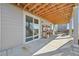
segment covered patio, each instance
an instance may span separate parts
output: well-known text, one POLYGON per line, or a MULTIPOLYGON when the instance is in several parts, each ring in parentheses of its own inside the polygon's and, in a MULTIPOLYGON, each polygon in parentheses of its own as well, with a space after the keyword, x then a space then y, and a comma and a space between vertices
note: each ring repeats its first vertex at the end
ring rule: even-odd
POLYGON ((79 57, 79 4, 69 3, 12 3, 10 4, 0 4, 0 8, 1 16, 0 14, 1 22, 2 22, 1 25, 1 33, 2 37, 1 37, 2 39, 0 41, 0 55, 18 55, 18 56, 20 55, 29 56, 27 55, 32 56, 54 56, 52 55, 59 56, 57 55, 65 56, 72 55, 70 56, 78 55, 79 57), (69 29, 66 28, 69 27, 69 29))

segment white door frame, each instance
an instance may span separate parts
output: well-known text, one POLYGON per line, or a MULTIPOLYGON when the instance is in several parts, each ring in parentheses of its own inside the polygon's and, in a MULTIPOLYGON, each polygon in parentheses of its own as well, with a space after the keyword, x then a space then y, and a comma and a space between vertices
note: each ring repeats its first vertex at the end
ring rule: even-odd
MULTIPOLYGON (((35 16, 28 12, 24 11, 23 12, 23 25, 24 23, 23 28, 23 38, 24 36, 23 40, 23 44, 27 44, 36 40, 40 39, 40 30, 39 28, 39 33, 38 34, 39 38, 35 39, 33 38, 33 40, 26 42, 25 43, 26 36, 26 32, 25 34, 26 28, 25 30, 26 23, 26 19, 25 15, 32 17, 33 17, 33 20, 34 21, 34 19, 37 19, 39 22, 39 26, 40 24, 40 18, 39 18, 36 16, 35 16)), ((33 37, 35 36, 33 33, 33 37)), ((34 22, 33 22, 33 23, 34 23, 34 22)))

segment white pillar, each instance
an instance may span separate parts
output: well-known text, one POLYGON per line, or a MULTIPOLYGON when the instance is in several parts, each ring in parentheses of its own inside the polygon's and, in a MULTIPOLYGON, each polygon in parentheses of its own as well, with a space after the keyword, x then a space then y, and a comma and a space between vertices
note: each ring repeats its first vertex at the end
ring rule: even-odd
POLYGON ((78 14, 78 10, 79 8, 78 5, 76 9, 75 7, 74 17, 73 15, 74 19, 74 33, 73 37, 74 35, 73 39, 74 37, 73 42, 73 46, 76 46, 74 47, 78 46, 78 38, 79 40, 78 35, 78 30, 79 32, 78 27, 78 16, 79 18, 78 14))

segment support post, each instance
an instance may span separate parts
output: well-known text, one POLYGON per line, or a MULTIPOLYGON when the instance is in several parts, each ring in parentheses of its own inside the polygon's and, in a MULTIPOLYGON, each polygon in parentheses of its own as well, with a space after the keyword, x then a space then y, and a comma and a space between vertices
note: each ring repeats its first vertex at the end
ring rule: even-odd
POLYGON ((78 16, 79 12, 78 14, 79 6, 78 6, 76 7, 75 8, 74 13, 73 18, 74 16, 74 23, 73 21, 74 25, 74 29, 73 36, 72 49, 73 55, 79 55, 79 46, 78 42, 79 38, 77 37, 79 37, 78 32, 79 32, 78 27, 79 27, 78 22, 78 16))
POLYGON ((78 45, 78 5, 76 9, 75 7, 74 18, 74 28, 73 37, 74 37, 73 41, 73 45, 78 45))
POLYGON ((69 25, 69 34, 71 38, 72 36, 72 20, 71 18, 69 25))

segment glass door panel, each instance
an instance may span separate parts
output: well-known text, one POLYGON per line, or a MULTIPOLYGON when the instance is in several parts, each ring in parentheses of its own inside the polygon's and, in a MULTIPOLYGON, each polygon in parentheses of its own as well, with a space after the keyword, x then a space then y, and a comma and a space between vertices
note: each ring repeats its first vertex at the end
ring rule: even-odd
POLYGON ((34 27, 33 30, 34 28, 34 39, 37 39, 39 36, 39 21, 36 19, 34 19, 34 25, 33 23, 34 27))
POLYGON ((33 18, 28 16, 26 16, 26 42, 32 40, 33 40, 33 18))

